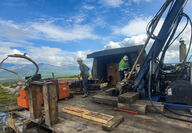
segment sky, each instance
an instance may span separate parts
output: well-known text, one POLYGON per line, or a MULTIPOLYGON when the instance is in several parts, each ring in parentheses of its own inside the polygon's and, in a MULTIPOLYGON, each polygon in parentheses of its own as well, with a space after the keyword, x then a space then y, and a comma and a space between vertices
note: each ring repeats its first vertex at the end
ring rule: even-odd
MULTIPOLYGON (((85 63, 91 66, 93 60, 86 59, 86 55, 99 50, 129 46, 144 44, 146 37, 146 27, 148 23, 153 17, 165 1, 166 0, 0 0, 0 61, 8 54, 19 54, 26 53, 38 63, 42 63, 60 66, 66 65, 71 66, 77 65, 76 60, 79 57, 83 59, 85 63)), ((166 62, 178 62, 178 50, 179 44, 177 40, 169 50, 166 55, 166 62)), ((189 0, 183 11, 192 17, 192 0, 189 0)), ((187 29, 182 35, 183 38, 188 44, 190 31, 189 26, 187 29)), ((15 60, 8 60, 8 63, 22 64, 27 62, 15 60)), ((182 20, 179 30, 185 24, 185 20, 182 20)), ((160 24, 163 23, 164 17, 160 20, 160 24)), ((151 48, 147 47, 146 52, 151 48)), ((152 44, 151 40, 150 44, 152 44)))

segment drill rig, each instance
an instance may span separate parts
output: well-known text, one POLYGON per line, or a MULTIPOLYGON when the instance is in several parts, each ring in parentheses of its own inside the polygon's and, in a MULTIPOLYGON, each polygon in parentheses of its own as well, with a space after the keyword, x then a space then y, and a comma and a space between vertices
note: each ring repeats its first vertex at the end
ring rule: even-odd
MULTIPOLYGON (((185 57, 182 63, 176 65, 171 67, 164 63, 165 54, 168 49, 183 32, 189 24, 192 32, 192 22, 187 14, 184 13, 183 10, 188 0, 166 0, 166 1, 148 25, 147 29, 147 33, 148 37, 133 66, 128 76, 126 81, 122 81, 115 86, 119 90, 120 94, 126 92, 132 91, 135 92, 139 92, 142 99, 149 99, 154 108, 160 113, 165 116, 171 118, 171 117, 158 110, 153 104, 153 98, 156 97, 158 101, 164 102, 165 107, 169 107, 170 105, 175 104, 171 107, 178 108, 191 108, 192 106, 187 106, 192 104, 192 86, 189 81, 191 79, 190 75, 191 63, 186 61, 191 47, 191 43, 192 33, 189 35, 190 39, 189 46, 185 57), (138 73, 133 77, 132 73, 133 73, 138 62, 141 56, 150 40, 150 39, 154 40, 154 41, 138 73), (153 34, 160 19, 164 13, 166 13, 166 17, 160 30, 157 35, 153 34), (184 17, 187 21, 183 29, 180 33, 176 35, 176 32, 180 23, 184 17), (181 105, 177 106, 177 104, 184 104, 183 106, 181 105), (166 72, 168 68, 169 72, 166 72)), ((173 119, 179 119, 178 117, 173 119)), ((185 122, 186 120, 181 119, 185 122)))

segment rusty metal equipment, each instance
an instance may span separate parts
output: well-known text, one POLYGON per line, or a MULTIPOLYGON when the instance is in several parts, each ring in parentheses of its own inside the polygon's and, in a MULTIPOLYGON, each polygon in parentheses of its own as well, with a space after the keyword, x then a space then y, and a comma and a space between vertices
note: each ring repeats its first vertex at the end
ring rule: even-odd
POLYGON ((28 89, 27 89, 29 86, 34 77, 36 76, 39 70, 39 68, 36 62, 34 61, 30 58, 26 56, 26 53, 22 55, 21 54, 17 54, 9 55, 4 59, 2 60, 0 64, 0 68, 9 72, 16 74, 18 76, 18 80, 17 84, 20 88, 19 87, 19 91, 17 99, 17 104, 22 107, 25 108, 29 108, 29 102, 28 89), (16 72, 3 67, 2 68, 2 64, 9 58, 20 58, 25 59, 31 62, 35 65, 36 69, 33 75, 27 78, 23 81, 22 76, 18 73, 16 72))
POLYGON ((51 80, 57 84, 57 86, 58 100, 65 99, 65 98, 69 98, 70 96, 69 90, 70 92, 69 83, 68 82, 60 81, 56 79, 51 80))
MULTIPOLYGON (((42 75, 38 74, 39 68, 36 62, 34 61, 30 58, 26 56, 26 52, 24 55, 16 54, 12 55, 8 55, 5 59, 2 60, 0 64, 0 68, 9 72, 16 74, 18 76, 18 80, 17 84, 20 88, 19 87, 19 92, 17 98, 17 102, 18 106, 28 109, 29 107, 29 92, 28 90, 31 82, 34 81, 42 81, 41 76, 42 75), (27 60, 31 62, 35 65, 36 68, 35 72, 32 76, 26 77, 24 81, 23 82, 22 76, 18 73, 16 72, 3 67, 2 68, 2 64, 9 58, 22 58, 27 60)), ((57 84, 58 100, 65 99, 63 98, 68 98, 70 96, 69 93, 69 86, 68 82, 59 81, 55 79, 50 80, 54 82, 57 84)), ((43 99, 43 92, 42 87, 40 91, 41 100, 41 104, 44 104, 43 99)))

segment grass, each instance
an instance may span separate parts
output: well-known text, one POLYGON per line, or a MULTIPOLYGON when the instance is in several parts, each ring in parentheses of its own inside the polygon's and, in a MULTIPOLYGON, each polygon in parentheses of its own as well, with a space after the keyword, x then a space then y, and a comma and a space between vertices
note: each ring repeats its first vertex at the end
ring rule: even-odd
POLYGON ((77 78, 79 76, 77 75, 72 75, 74 76, 69 76, 61 77, 57 77, 57 79, 64 79, 73 78, 77 78))
POLYGON ((9 92, 4 89, 0 88, 0 112, 6 111, 6 107, 12 104, 16 103, 17 97, 17 95, 13 95, 9 93, 9 92))
POLYGON ((5 82, 1 84, 6 87, 11 86, 14 84, 16 84, 16 82, 5 82))
MULTIPOLYGON (((72 79, 70 78, 75 79, 76 78, 77 80, 78 76, 79 75, 74 75, 72 76, 61 77, 57 77, 57 79, 70 79, 68 78, 72 79)), ((92 77, 92 75, 89 75, 89 79, 93 78, 92 77)))

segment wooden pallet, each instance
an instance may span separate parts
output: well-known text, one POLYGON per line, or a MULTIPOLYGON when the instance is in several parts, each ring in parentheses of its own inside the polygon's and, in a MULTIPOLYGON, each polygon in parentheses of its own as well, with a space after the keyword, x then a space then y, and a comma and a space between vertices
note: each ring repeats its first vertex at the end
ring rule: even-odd
POLYGON ((67 113, 81 117, 84 116, 82 115, 86 113, 89 112, 88 110, 80 108, 68 106, 66 107, 65 107, 61 110, 66 113, 67 113))
POLYGON ((81 118, 83 118, 94 121, 105 124, 113 118, 113 116, 104 114, 103 113, 93 112, 88 112, 82 115, 84 116, 81 118))
POLYGON ((68 106, 70 107, 64 107, 62 110, 63 112, 78 116, 83 118, 86 119, 90 120, 104 124, 105 124, 110 121, 110 120, 114 118, 114 116, 109 115, 97 112, 90 111, 85 109, 74 107, 68 106))

